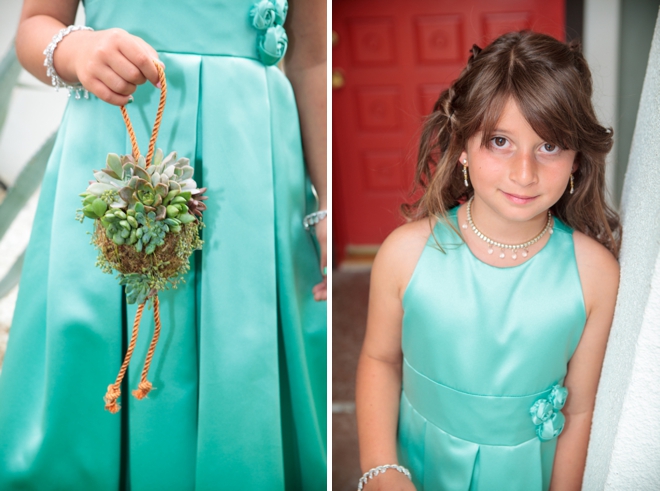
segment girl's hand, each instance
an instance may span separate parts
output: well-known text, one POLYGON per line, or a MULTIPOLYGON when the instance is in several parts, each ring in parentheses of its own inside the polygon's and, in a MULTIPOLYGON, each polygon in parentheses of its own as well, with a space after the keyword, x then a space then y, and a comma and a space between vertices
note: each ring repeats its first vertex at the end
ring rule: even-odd
POLYGON ((363 487, 363 491, 417 491, 410 479, 403 474, 395 470, 390 469, 368 481, 366 485, 363 487))
POLYGON ((157 52, 142 39, 118 28, 99 31, 76 31, 65 37, 59 44, 54 54, 54 66, 60 77, 68 83, 80 82, 89 91, 104 101, 117 106, 126 105, 129 101, 129 96, 134 93, 137 87, 148 80, 155 86, 159 87, 159 76, 153 61, 159 61, 157 52))
POLYGON ((316 301, 327 300, 327 275, 323 273, 325 272, 327 267, 327 218, 322 220, 315 225, 315 232, 320 248, 320 268, 323 275, 323 280, 313 287, 314 298, 316 301))

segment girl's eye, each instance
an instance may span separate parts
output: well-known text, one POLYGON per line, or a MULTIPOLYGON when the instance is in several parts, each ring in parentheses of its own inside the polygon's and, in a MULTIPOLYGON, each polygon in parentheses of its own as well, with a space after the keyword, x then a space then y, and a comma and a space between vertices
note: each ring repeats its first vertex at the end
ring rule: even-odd
POLYGON ((507 141, 507 139, 503 137, 495 137, 491 139, 491 140, 497 148, 498 147, 503 147, 506 145, 507 141))
POLYGON ((543 146, 543 150, 548 153, 558 153, 560 149, 559 148, 558 146, 553 144, 547 143, 546 142, 543 146))

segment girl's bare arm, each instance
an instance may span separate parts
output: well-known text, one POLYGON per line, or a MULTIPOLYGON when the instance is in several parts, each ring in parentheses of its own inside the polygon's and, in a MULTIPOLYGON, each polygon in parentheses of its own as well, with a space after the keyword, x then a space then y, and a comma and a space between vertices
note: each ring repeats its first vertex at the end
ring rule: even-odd
POLYGON ((292 1, 286 23, 289 42, 284 62, 284 70, 293 87, 298 105, 305 156, 312 181, 317 191, 321 208, 327 207, 327 159, 326 155, 327 141, 326 133, 327 123, 327 89, 326 0, 292 1))
POLYGON ((608 337, 613 317, 619 282, 619 265, 612 255, 602 245, 578 232, 574 233, 576 257, 587 310, 587 320, 581 340, 569 364, 565 384, 570 394, 563 410, 566 420, 564 429, 557 442, 557 447, 550 491, 568 491, 581 489, 597 388, 599 380, 608 337))
MULTIPOLYGON (((327 9, 325 0, 311 0, 301 1, 291 0, 286 26, 289 41, 284 63, 284 70, 293 87, 298 107, 306 165, 311 179, 319 198, 319 209, 327 209, 327 97, 327 82, 326 19, 327 9)), ((327 219, 316 224, 316 235, 321 247, 321 269, 327 266, 327 219)), ((326 298, 326 285, 324 281, 315 288, 314 293, 317 300, 326 298)))
MULTIPOLYGON (((64 38, 58 45, 54 54, 54 66, 59 76, 66 82, 72 84, 80 82, 88 90, 106 102, 117 105, 125 105, 137 86, 149 79, 154 85, 158 84, 158 73, 152 61, 159 59, 156 51, 140 38, 131 35, 120 29, 110 29, 96 32, 88 31, 75 31, 64 38)), ((20 63, 33 75, 49 85, 51 80, 47 76, 43 52, 58 31, 74 22, 79 0, 25 0, 16 37, 16 50, 20 63)))
MULTIPOLYGON (((421 221, 405 225, 396 230, 382 245, 374 262, 372 270, 367 329, 358 367, 356 398, 360 461, 363 472, 380 465, 398 463, 396 448, 397 430, 401 389, 401 367, 402 363, 401 334, 403 313, 402 304, 403 294, 430 232, 429 222, 421 221)), ((404 475, 394 471, 388 471, 368 483, 366 490, 414 490, 414 486, 404 475)))

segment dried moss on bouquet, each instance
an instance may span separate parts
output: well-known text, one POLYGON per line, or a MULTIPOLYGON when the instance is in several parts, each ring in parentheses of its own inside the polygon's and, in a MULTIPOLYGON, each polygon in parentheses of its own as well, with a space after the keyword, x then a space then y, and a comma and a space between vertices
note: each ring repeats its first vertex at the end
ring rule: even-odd
POLYGON ((177 159, 175 151, 163 159, 163 153, 159 148, 155 154, 152 165, 147 168, 145 158, 140 156, 137 161, 130 155, 109 154, 106 161, 106 168, 93 172, 96 180, 92 181, 85 192, 81 194, 83 206, 78 212, 77 217, 81 222, 87 217, 96 220, 92 241, 99 251, 97 266, 107 273, 112 273, 113 268, 119 272, 120 284, 126 285, 127 303, 142 303, 161 290, 176 287, 190 267, 188 260, 193 251, 201 248, 203 243, 199 236, 202 227, 201 216, 206 207, 204 203, 206 188, 199 189, 192 177, 194 171, 186 158, 177 159))

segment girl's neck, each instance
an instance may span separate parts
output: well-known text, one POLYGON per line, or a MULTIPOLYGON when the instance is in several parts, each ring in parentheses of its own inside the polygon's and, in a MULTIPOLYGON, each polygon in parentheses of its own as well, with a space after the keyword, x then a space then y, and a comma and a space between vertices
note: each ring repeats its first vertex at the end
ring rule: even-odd
POLYGON ((514 244, 523 243, 533 238, 541 232, 546 225, 548 218, 547 210, 544 210, 532 218, 520 221, 508 219, 497 213, 475 195, 471 208, 472 219, 476 227, 485 235, 489 238, 496 241, 507 244, 514 244))

